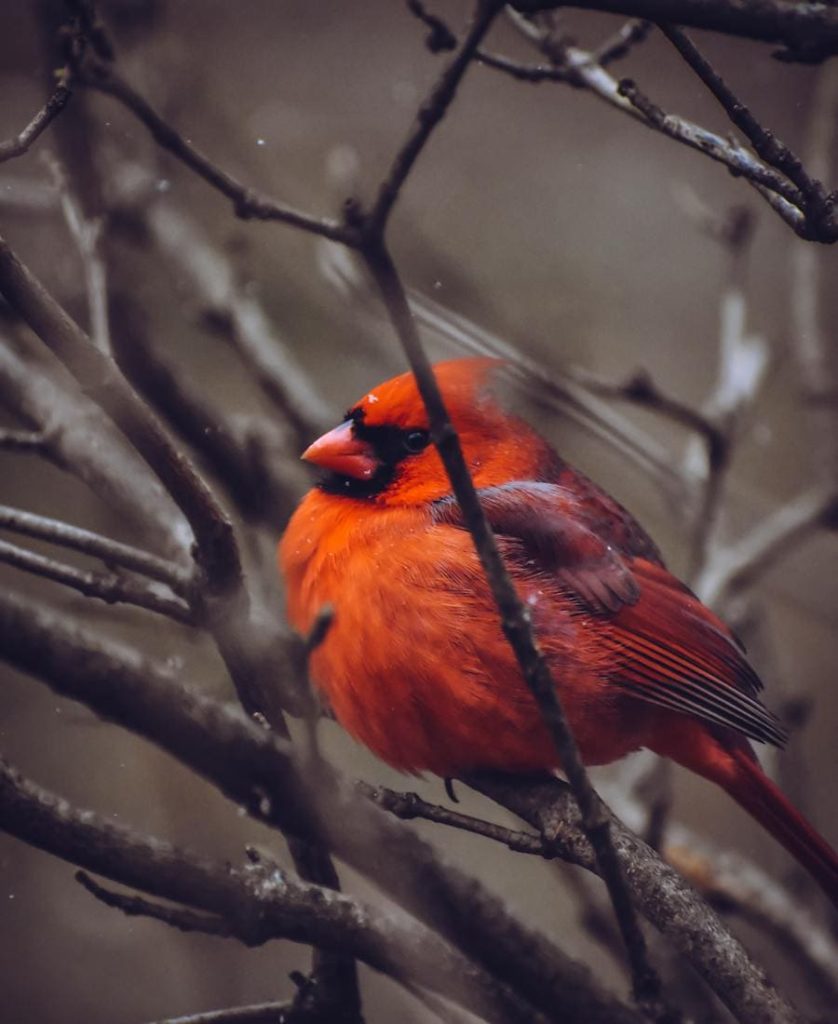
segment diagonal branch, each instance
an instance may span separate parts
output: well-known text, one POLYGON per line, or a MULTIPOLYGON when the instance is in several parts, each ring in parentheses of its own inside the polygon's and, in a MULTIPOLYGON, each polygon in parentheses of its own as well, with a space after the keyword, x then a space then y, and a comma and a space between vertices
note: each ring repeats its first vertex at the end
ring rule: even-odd
POLYGON ((363 251, 369 269, 377 283, 415 378, 429 417, 431 435, 444 464, 501 617, 502 629, 515 655, 526 682, 537 703, 581 811, 583 827, 595 852, 597 868, 606 883, 624 941, 632 973, 635 997, 657 1020, 670 1019, 670 1012, 662 1002, 659 978, 648 960, 646 945, 612 840, 609 814, 592 786, 564 712, 551 671, 535 637, 531 621, 513 585, 476 492, 457 435, 446 410, 436 379, 423 347, 398 274, 383 244, 363 251))
POLYGON ((95 398, 158 475, 193 528, 198 548, 197 557, 212 587, 224 590, 239 583, 241 568, 238 551, 230 522, 203 481, 183 454, 175 447, 157 419, 128 384, 111 358, 96 348, 85 334, 19 259, 4 239, 0 236, 0 293, 66 366, 85 390, 95 398))
POLYGON ((11 139, 0 142, 0 163, 24 154, 61 112, 67 104, 72 94, 72 90, 65 84, 59 84, 45 104, 36 114, 26 127, 16 136, 11 139))
POLYGON ((236 215, 243 219, 272 220, 290 225, 338 242, 347 242, 351 235, 342 224, 334 220, 316 218, 270 198, 244 185, 226 171, 222 170, 159 116, 152 106, 117 73, 110 62, 90 55, 74 69, 75 81, 79 84, 111 96, 121 104, 147 128, 158 145, 169 152, 215 189, 232 202, 236 215))
POLYGON ((684 32, 672 26, 664 25, 660 29, 724 108, 731 120, 746 136, 760 157, 787 177, 799 190, 806 219, 807 236, 821 242, 834 242, 838 236, 838 225, 834 217, 834 198, 829 197, 822 183, 809 175, 800 159, 775 135, 763 127, 745 104, 739 99, 684 32))
POLYGON ((445 115, 478 48, 503 4, 503 0, 478 0, 472 20, 462 44, 454 57, 437 80, 429 95, 420 108, 407 138, 395 157, 387 174, 379 187, 377 197, 369 215, 363 220, 364 234, 370 239, 383 237, 389 215, 410 172, 433 132, 445 115))

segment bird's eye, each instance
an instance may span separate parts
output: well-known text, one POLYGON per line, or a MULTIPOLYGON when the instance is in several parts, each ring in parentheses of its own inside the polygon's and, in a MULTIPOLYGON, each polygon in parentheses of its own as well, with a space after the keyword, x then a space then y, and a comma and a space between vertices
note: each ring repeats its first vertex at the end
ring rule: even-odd
POLYGON ((411 454, 416 454, 426 448, 430 442, 430 436, 427 430, 415 430, 409 432, 404 436, 403 443, 406 450, 411 454))

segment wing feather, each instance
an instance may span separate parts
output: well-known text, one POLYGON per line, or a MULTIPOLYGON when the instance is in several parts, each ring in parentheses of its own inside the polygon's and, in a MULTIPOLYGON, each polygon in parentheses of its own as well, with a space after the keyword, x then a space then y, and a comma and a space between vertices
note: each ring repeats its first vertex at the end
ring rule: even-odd
MULTIPOLYGON (((591 518, 588 501, 563 485, 528 482, 514 482, 478 492, 494 532, 518 540, 529 558, 545 571, 552 572, 565 593, 576 603, 579 613, 602 622, 602 636, 614 651, 613 681, 633 696, 648 703, 695 716, 713 724, 730 728, 752 739, 782 746, 787 734, 778 720, 757 698, 763 684, 745 658, 729 628, 662 565, 654 552, 650 560, 616 548, 607 533, 604 537, 591 518)), ((436 521, 463 526, 459 505, 451 498, 435 504, 436 521)))

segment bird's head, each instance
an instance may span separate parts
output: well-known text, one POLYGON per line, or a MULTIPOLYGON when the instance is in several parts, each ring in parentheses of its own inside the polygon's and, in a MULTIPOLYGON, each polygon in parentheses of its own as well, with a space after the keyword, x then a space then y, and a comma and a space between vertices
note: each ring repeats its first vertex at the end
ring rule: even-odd
MULTIPOLYGON (((302 455, 305 460, 327 471, 320 485, 325 491, 389 505, 417 505, 449 495, 451 487, 442 462, 431 440, 428 416, 412 373, 405 373, 377 386, 349 409, 343 422, 313 443, 302 455)), ((460 439, 468 467, 478 487, 497 485, 511 480, 535 478, 549 448, 528 426, 502 409, 492 392, 493 375, 503 364, 501 360, 485 358, 465 358, 438 363, 433 370, 447 410, 460 439)))

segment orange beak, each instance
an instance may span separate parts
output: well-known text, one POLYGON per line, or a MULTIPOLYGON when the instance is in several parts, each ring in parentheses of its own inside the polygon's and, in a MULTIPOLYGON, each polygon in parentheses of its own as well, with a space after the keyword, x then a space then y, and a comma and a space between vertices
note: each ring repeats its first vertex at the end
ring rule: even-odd
POLYGON ((318 439, 302 453, 302 459, 324 469, 332 471, 340 475, 360 480, 369 480, 381 465, 371 445, 353 436, 353 422, 348 420, 318 439))

